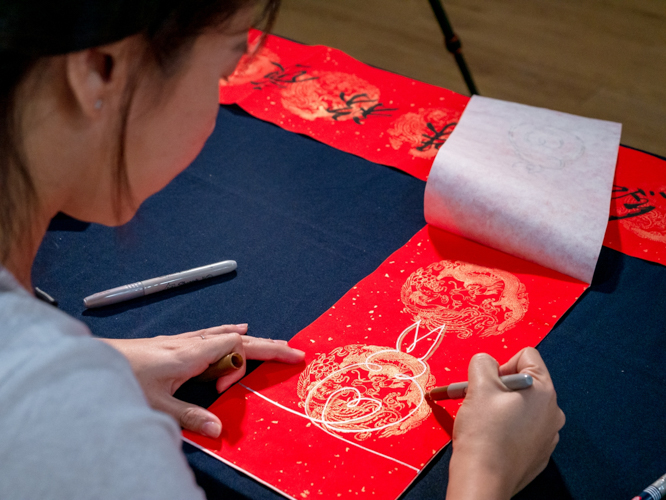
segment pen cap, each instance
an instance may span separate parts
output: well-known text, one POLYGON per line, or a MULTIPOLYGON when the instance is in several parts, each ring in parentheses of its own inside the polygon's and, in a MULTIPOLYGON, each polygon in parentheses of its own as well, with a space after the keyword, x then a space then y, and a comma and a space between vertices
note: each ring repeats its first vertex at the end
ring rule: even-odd
POLYGON ((90 308, 99 307, 139 297, 144 295, 144 286, 139 282, 134 284, 125 285, 109 290, 91 295, 83 299, 85 307, 90 308))
POLYGON ((196 377, 196 380, 204 382, 215 380, 227 374, 242 368, 244 361, 243 355, 234 352, 229 354, 228 354, 208 367, 203 373, 196 377))

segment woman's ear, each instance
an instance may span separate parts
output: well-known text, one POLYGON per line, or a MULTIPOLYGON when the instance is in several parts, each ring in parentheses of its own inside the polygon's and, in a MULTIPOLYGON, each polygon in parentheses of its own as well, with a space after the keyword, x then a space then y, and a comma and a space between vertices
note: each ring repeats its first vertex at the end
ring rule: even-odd
POLYGON ((128 59, 133 51, 129 50, 133 41, 130 37, 114 43, 73 53, 67 54, 65 63, 67 81, 77 105, 84 115, 91 118, 99 115, 104 107, 108 107, 119 100, 127 82, 128 68, 128 59))

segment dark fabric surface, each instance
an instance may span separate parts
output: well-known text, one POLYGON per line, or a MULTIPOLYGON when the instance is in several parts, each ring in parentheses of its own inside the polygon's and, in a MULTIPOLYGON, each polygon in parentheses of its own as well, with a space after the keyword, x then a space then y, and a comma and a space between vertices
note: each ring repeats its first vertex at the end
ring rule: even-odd
MULTIPOLYGON (((117 230, 61 218, 54 220, 38 255, 33 272, 33 283, 55 297, 63 310, 86 322, 97 336, 123 338, 173 334, 219 324, 249 322, 251 334, 286 340, 308 325, 425 225, 422 208, 424 183, 398 171, 366 161, 252 118, 236 107, 222 107, 215 132, 198 159, 163 191, 147 201, 132 222, 117 230), (82 297, 105 289, 226 259, 238 260, 238 270, 229 275, 98 310, 84 311, 82 297)), ((549 468, 518 496, 522 499, 630 498, 666 471, 662 448, 666 438, 666 268, 604 248, 593 285, 538 347, 550 368, 567 421, 549 468)), ((185 452, 209 498, 281 498, 278 494, 186 444, 185 452)), ((447 447, 407 492, 405 499, 444 498, 451 448, 447 447)), ((177 395, 206 406, 217 398, 212 384, 187 383, 177 395)))

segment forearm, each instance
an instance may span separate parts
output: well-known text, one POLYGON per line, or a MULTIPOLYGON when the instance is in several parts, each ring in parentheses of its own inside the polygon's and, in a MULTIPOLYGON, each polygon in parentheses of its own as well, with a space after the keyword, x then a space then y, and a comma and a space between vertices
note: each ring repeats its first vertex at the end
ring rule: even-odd
POLYGON ((473 455, 454 452, 449 467, 449 479, 446 500, 508 500, 512 493, 502 472, 484 464, 482 460, 474 459, 473 455))

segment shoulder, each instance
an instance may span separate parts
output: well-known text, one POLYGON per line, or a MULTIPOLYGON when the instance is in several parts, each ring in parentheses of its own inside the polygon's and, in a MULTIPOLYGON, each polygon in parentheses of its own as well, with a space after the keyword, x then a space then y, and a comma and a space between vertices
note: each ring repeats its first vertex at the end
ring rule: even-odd
POLYGON ((0 498, 202 498, 180 449, 180 429, 170 417, 149 408, 125 358, 111 347, 92 337, 84 324, 24 293, 0 289, 0 388, 0 464, 0 498))

